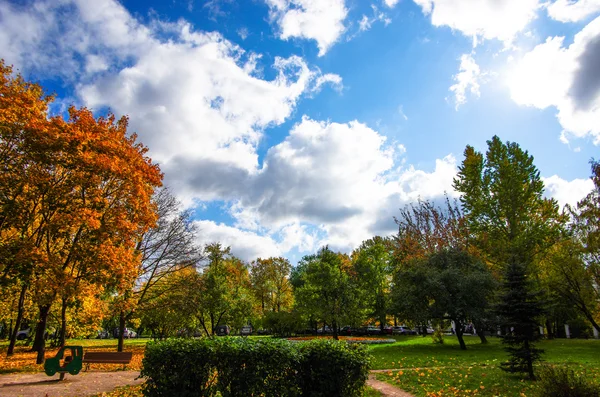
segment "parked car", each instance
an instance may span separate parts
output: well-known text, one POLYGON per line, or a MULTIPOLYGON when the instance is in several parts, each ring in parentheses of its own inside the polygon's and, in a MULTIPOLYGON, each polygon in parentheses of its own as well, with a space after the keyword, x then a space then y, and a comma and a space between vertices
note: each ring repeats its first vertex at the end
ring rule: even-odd
POLYGON ((398 335, 416 335, 417 333, 417 331, 409 328, 405 326, 395 326, 397 327, 393 327, 393 334, 398 335))
POLYGON ((240 331, 240 335, 243 336, 248 336, 252 334, 252 326, 249 325, 241 327, 240 331))
POLYGON ((17 340, 24 340, 28 338, 31 331, 31 328, 26 328, 28 329, 21 330, 17 332, 16 337, 17 340))
POLYGON ((355 329, 349 326, 345 326, 341 328, 339 334, 342 335, 347 336, 351 335, 356 334, 356 333, 355 329))
POLYGON ((320 334, 328 334, 333 332, 331 328, 328 326, 324 326, 324 327, 317 329, 317 333, 320 334))
MULTIPOLYGON (((125 328, 123 333, 124 339, 133 338, 137 337, 137 333, 131 329, 125 328)), ((114 338, 119 338, 119 329, 117 328, 116 327, 113 333, 114 338)))
POLYGON ((217 325, 219 326, 215 327, 215 334, 218 336, 226 336, 230 335, 230 327, 227 325, 217 325))
POLYGON ((367 334, 370 335, 380 335, 381 333, 381 331, 380 327, 374 326, 368 326, 367 329, 367 334))
POLYGON ((97 334, 96 339, 108 339, 110 336, 109 332, 105 330, 99 330, 97 334))
POLYGON ((390 335, 393 334, 393 327, 389 326, 385 326, 383 330, 383 333, 386 334, 390 335))

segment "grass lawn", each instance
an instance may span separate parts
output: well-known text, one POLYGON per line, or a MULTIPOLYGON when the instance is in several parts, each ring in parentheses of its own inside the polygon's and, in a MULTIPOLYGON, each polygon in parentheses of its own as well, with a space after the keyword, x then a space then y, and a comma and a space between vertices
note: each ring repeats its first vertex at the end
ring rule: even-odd
MULTIPOLYGON (((499 369, 499 364, 507 357, 498 338, 489 338, 489 344, 481 345, 478 337, 465 337, 469 349, 461 352, 455 337, 447 336, 444 345, 433 344, 430 337, 397 337, 397 342, 390 345, 376 345, 369 348, 373 355, 373 369, 391 369, 386 372, 377 374, 378 379, 386 381, 418 396, 436 397, 441 396, 532 396, 536 388, 536 383, 505 372, 499 369)), ((539 346, 546 351, 543 358, 547 364, 566 366, 596 382, 600 382, 600 340, 569 340, 559 339, 539 342, 539 346)))

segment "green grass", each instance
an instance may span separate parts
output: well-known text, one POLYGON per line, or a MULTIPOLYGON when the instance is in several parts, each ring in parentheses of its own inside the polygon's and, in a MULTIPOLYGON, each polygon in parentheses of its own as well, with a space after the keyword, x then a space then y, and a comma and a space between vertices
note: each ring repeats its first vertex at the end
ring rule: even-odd
MULTIPOLYGON (((378 379, 386 381, 419 397, 430 396, 534 396, 537 387, 535 383, 516 375, 511 375, 499 369, 499 365, 507 356, 498 338, 489 338, 489 344, 483 346, 477 337, 466 337, 467 351, 461 351, 455 337, 447 336, 443 345, 433 344, 430 337, 407 337, 397 337, 397 342, 390 345, 376 345, 369 348, 374 357, 372 369, 390 369, 391 371, 377 374, 378 379)), ((539 342, 539 347, 547 351, 543 356, 544 364, 567 366, 595 382, 600 382, 600 340, 568 340, 560 339, 539 342)))

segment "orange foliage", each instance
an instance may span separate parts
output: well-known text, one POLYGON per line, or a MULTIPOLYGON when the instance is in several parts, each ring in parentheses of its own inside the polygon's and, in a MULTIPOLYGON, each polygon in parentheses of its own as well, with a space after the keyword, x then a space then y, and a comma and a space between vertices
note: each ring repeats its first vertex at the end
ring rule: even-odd
POLYGON ((68 121, 61 116, 49 117, 48 106, 53 97, 44 97, 40 86, 26 82, 20 76, 12 77, 12 69, 0 61, 0 162, 3 166, 0 179, 0 254, 4 259, 0 265, 0 283, 12 284, 19 282, 29 287, 38 305, 51 305, 55 298, 71 299, 79 293, 78 286, 82 280, 91 285, 124 288, 136 277, 140 259, 135 244, 156 220, 156 211, 151 199, 154 189, 161 185, 162 173, 146 154, 148 149, 138 142, 135 134, 128 134, 128 117, 118 119, 112 114, 97 119, 89 109, 70 107, 68 121))

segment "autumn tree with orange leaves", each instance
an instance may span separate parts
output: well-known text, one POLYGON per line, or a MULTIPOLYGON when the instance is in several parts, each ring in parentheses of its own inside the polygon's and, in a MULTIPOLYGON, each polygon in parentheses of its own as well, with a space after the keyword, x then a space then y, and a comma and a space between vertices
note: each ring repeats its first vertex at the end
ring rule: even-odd
MULTIPOLYGON (((140 258, 135 244, 156 220, 156 211, 151 199, 154 189, 161 184, 162 174, 146 155, 148 149, 137 141, 137 136, 127 132, 128 122, 126 116, 118 119, 112 114, 96 119, 89 109, 70 107, 68 121, 59 116, 49 116, 48 107, 53 98, 44 96, 41 86, 27 82, 20 76, 13 77, 11 67, 0 64, 0 163, 2 167, 0 183, 0 253, 3 259, 0 265, 0 284, 5 285, 19 285, 22 297, 29 290, 39 310, 33 349, 38 352, 38 364, 44 361, 46 321, 51 308, 58 300, 66 308, 76 295, 81 282, 98 286, 97 291, 107 288, 115 290, 125 287, 136 274, 140 258)), ((17 323, 12 334, 19 330, 17 323)))

